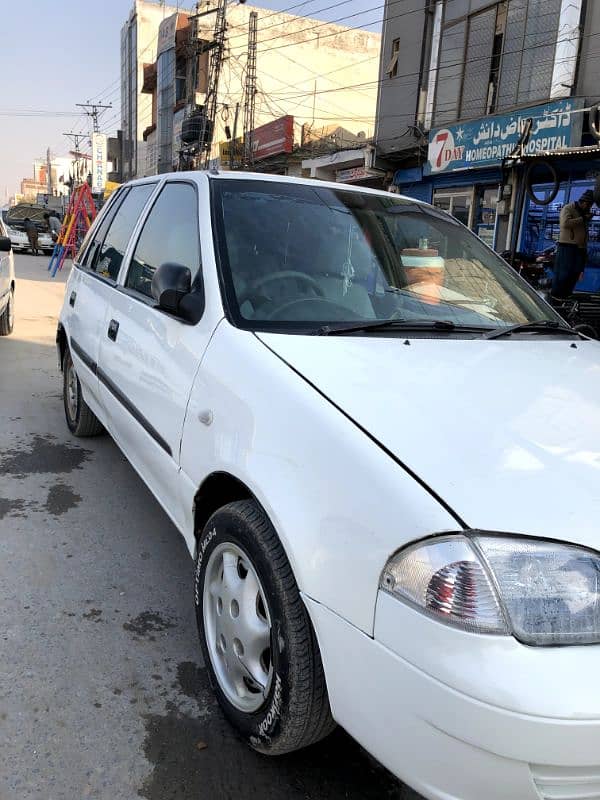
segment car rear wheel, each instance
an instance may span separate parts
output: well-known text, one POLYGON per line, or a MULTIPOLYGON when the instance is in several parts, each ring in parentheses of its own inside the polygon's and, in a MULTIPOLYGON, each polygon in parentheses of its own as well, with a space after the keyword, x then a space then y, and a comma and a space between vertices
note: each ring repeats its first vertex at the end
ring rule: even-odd
POLYGON ((14 328, 14 289, 11 288, 9 292, 8 302, 0 315, 0 336, 5 336, 11 334, 14 328))
POLYGON ((335 727, 330 710, 323 668, 317 641, 286 555, 271 523, 256 502, 248 500, 231 503, 218 511, 208 521, 198 541, 195 576, 195 604, 200 641, 209 675, 218 700, 226 716, 252 748, 266 754, 277 755, 310 745, 328 735, 335 727))
POLYGON ((77 437, 89 437, 99 435, 105 431, 103 426, 84 400, 79 379, 76 373, 69 349, 66 348, 63 359, 63 398, 66 421, 71 432, 77 437))

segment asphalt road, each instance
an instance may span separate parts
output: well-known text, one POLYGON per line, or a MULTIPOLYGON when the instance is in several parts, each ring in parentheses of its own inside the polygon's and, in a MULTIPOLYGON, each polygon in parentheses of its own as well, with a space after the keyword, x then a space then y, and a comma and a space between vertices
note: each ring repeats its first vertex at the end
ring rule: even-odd
POLYGON ((0 800, 77 800, 89 798, 108 800, 246 800, 419 800, 413 792, 401 786, 341 731, 316 746, 293 755, 271 759, 253 753, 235 737, 214 702, 199 651, 192 604, 192 563, 180 535, 108 436, 80 441, 70 436, 64 420, 54 338, 67 270, 52 281, 46 273, 47 259, 17 255, 16 325, 14 333, 0 341, 0 800))

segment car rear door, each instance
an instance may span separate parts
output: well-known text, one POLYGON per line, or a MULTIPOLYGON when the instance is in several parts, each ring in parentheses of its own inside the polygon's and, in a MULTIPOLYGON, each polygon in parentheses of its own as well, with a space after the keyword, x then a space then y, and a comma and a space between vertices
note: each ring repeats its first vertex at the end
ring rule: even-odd
POLYGON ((75 262, 75 268, 67 287, 68 295, 63 322, 67 333, 72 358, 88 404, 103 422, 104 416, 97 378, 97 367, 100 341, 104 333, 111 293, 115 291, 116 281, 127 243, 145 204, 154 190, 157 183, 126 187, 118 192, 90 232, 89 238, 75 262))
POLYGON ((214 314, 206 311, 198 323, 192 325, 157 308, 150 291, 152 275, 161 264, 168 262, 182 264, 191 270, 194 292, 203 293, 200 243, 198 186, 194 183, 183 180, 169 180, 163 184, 147 215, 134 235, 136 240, 120 279, 121 287, 111 298, 110 313, 101 343, 98 373, 101 393, 108 415, 110 431, 122 449, 175 522, 182 527, 179 481, 180 441, 189 394, 203 354, 218 319, 214 314))

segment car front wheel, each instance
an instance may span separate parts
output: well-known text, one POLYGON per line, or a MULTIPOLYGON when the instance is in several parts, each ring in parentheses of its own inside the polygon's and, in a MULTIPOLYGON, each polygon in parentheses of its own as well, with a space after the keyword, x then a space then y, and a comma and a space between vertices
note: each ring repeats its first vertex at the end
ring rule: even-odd
POLYGON ((208 521, 198 541, 195 576, 195 598, 197 622, 202 650, 216 696, 226 716, 253 748, 266 754, 277 755, 305 747, 328 735, 335 727, 331 714, 318 644, 288 560, 274 529, 264 512, 256 502, 248 500, 231 503, 218 511, 208 521))

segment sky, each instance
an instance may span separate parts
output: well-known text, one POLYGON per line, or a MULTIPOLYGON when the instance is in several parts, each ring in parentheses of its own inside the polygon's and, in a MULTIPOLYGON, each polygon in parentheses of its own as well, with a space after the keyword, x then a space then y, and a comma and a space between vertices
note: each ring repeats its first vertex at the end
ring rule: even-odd
MULTIPOLYGON (((74 105, 90 101, 112 103, 114 107, 101 117, 101 128, 111 133, 119 126, 120 108, 119 80, 120 30, 133 4, 132 0, 102 0, 94 4, 86 4, 78 0, 34 0, 24 4, 2 2, 2 26, 3 40, 0 55, 0 206, 5 204, 8 196, 19 190, 21 178, 33 176, 33 159, 45 156, 47 148, 56 156, 66 155, 70 147, 63 133, 70 131, 89 132, 90 122, 74 105)), ((379 31, 383 0, 308 0, 300 5, 300 0, 254 0, 251 5, 332 21, 379 31), (351 15, 346 21, 339 19, 351 15)), ((179 3, 182 11, 193 7, 192 0, 179 3)))

